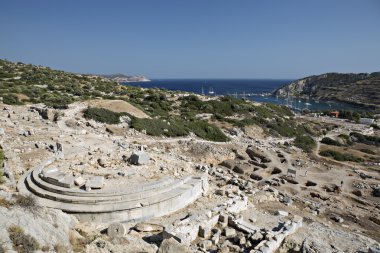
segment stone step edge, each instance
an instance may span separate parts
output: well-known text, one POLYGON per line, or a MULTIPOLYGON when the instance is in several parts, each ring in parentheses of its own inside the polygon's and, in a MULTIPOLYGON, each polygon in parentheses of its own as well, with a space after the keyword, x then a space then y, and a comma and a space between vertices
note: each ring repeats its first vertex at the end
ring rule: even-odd
POLYGON ((193 188, 197 186, 202 187, 202 178, 194 177, 184 185, 178 188, 176 188, 168 192, 162 193, 144 201, 125 202, 102 204, 74 204, 59 202, 39 197, 38 198, 39 205, 40 204, 48 207, 60 209, 67 212, 74 213, 95 213, 110 212, 137 209, 146 206, 163 203, 164 202, 182 194, 189 191, 192 192, 193 188))
POLYGON ((60 194, 53 192, 51 192, 43 188, 34 181, 34 177, 29 175, 26 179, 26 182, 34 194, 40 197, 62 202, 69 203, 90 203, 94 204, 98 203, 117 202, 133 201, 138 200, 143 200, 149 197, 151 197, 160 193, 166 192, 182 185, 192 178, 191 177, 187 177, 183 179, 174 181, 169 185, 167 187, 163 187, 159 189, 155 189, 148 191, 139 193, 123 195, 117 195, 109 197, 85 196, 73 196, 60 194))

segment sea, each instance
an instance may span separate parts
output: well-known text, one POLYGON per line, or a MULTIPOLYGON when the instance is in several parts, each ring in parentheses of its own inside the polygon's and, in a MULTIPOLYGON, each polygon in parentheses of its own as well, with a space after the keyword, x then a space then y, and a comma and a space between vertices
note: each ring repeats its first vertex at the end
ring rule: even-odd
POLYGON ((288 79, 154 79, 149 82, 129 82, 123 84, 145 88, 159 88, 174 91, 183 91, 212 96, 229 95, 238 98, 243 98, 258 102, 279 104, 280 105, 285 105, 296 111, 301 111, 306 109, 313 111, 338 110, 360 110, 360 108, 350 104, 332 101, 291 98, 278 98, 270 95, 274 90, 293 81, 288 79))

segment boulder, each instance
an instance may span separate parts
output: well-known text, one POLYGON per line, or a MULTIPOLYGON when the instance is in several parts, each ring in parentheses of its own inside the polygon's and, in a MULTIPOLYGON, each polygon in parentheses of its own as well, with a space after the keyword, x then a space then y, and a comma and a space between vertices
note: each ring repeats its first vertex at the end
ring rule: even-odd
POLYGON ((164 230, 164 227, 160 225, 156 224, 148 223, 137 223, 134 228, 136 231, 143 232, 160 232, 164 230))
POLYGON ((144 165, 149 163, 150 158, 148 154, 145 151, 141 150, 136 152, 135 152, 130 156, 129 160, 131 164, 138 165, 144 165))
POLYGON ((193 251, 188 247, 187 246, 180 243, 173 238, 168 238, 170 239, 165 239, 161 244, 160 248, 159 248, 157 253, 179 253, 177 252, 184 253, 193 253, 193 251))
POLYGON ((224 232, 223 234, 227 237, 232 237, 236 235, 236 230, 232 228, 226 228, 225 227, 224 232))

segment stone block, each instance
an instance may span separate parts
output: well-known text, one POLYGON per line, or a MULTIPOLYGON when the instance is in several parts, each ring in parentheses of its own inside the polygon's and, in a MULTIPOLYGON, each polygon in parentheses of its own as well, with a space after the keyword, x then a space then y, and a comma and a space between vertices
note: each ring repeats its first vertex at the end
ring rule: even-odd
POLYGON ((96 176, 92 177, 88 180, 87 181, 85 185, 86 189, 88 188, 93 189, 100 189, 104 187, 104 177, 102 176, 96 176))
POLYGON ((200 224, 199 229, 198 236, 204 238, 209 238, 211 234, 211 228, 209 226, 201 225, 200 224))
POLYGON ((225 228, 224 231, 224 235, 227 237, 232 237, 236 235, 236 230, 232 228, 225 228))
POLYGON ((144 151, 136 151, 138 152, 134 152, 130 157, 129 160, 131 164, 140 165, 148 164, 150 159, 149 155, 144 151))
POLYGON ((278 210, 276 214, 280 216, 285 216, 285 217, 289 215, 289 213, 285 211, 278 210))
POLYGON ((86 180, 82 177, 80 176, 74 179, 75 186, 76 185, 80 187, 83 186, 86 182, 86 180))

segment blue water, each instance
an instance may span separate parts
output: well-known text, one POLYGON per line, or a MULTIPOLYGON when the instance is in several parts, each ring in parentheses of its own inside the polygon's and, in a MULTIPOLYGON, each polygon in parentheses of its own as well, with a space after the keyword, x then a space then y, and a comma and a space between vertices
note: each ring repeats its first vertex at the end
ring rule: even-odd
POLYGON ((244 97, 253 101, 286 105, 291 107, 296 110, 310 109, 314 111, 319 110, 348 109, 355 110, 360 109, 350 104, 341 103, 330 101, 320 101, 297 99, 290 99, 278 98, 270 96, 264 96, 261 94, 269 93, 282 86, 291 82, 293 80, 277 79, 199 79, 154 79, 149 82, 130 82, 124 84, 145 88, 161 88, 174 91, 185 91, 200 94, 202 93, 202 88, 205 95, 231 95, 240 98, 244 97), (210 90, 214 92, 214 94, 209 94, 210 90))

